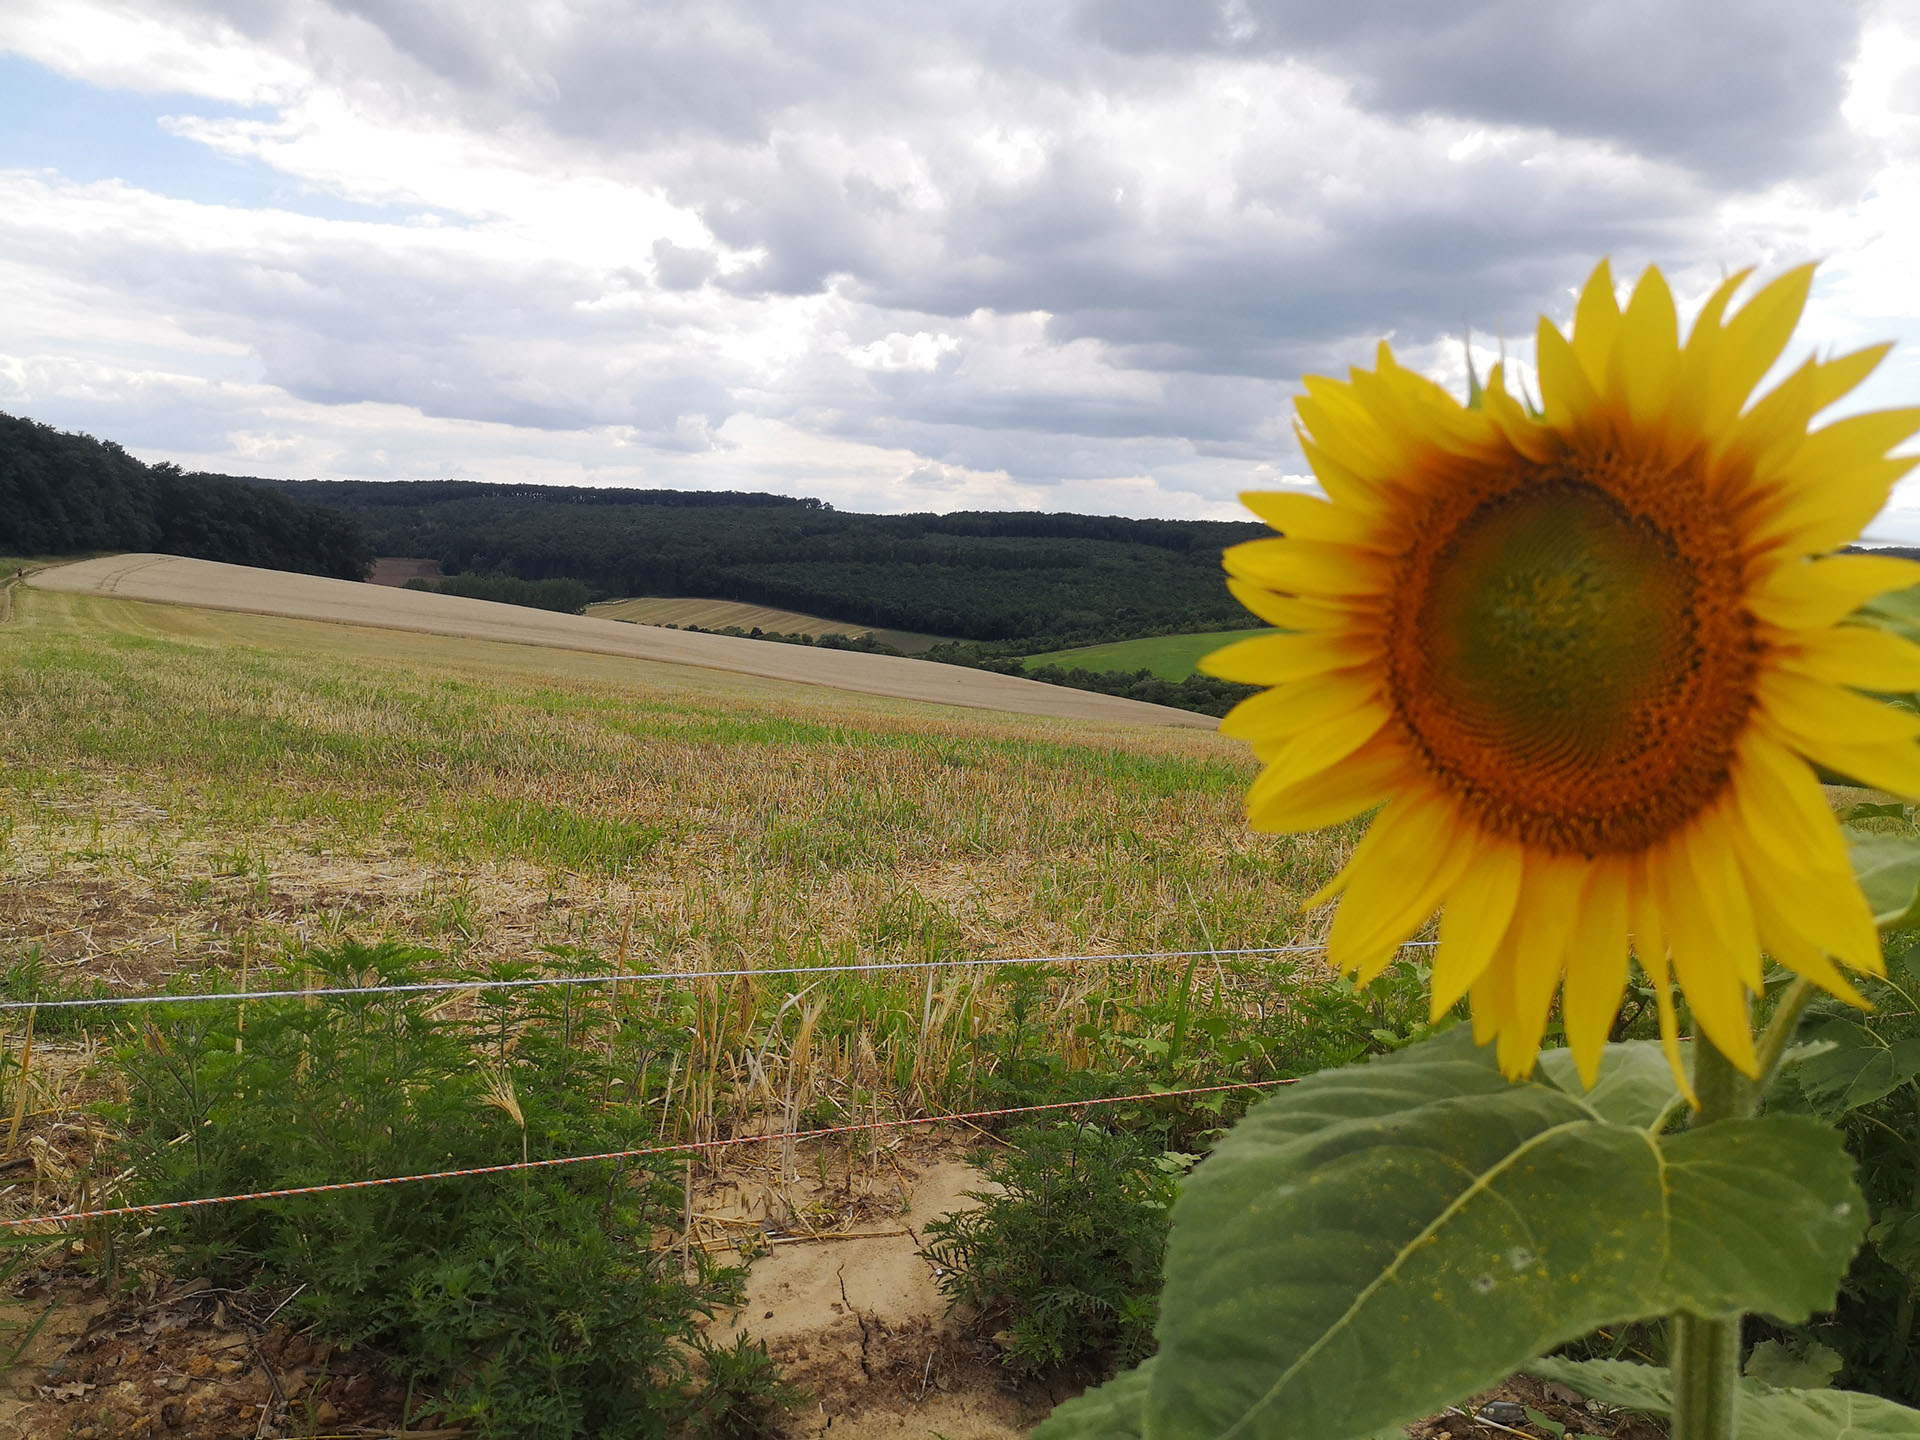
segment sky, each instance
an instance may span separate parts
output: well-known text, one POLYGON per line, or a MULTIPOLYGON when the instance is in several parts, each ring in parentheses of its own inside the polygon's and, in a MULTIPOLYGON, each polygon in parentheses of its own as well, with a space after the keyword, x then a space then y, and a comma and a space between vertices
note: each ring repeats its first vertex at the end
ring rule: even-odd
MULTIPOLYGON (((1483 368, 1502 349, 1524 381, 1538 315, 1567 321, 1575 289, 1603 254, 1623 280, 1658 262, 1688 314, 1727 271, 1823 262, 1794 356, 1896 339, 1896 354, 1848 406, 1866 408, 1920 400, 1920 0, 1611 0, 1605 4, 1499 0, 967 0, 688 0, 5 0, 0 5, 0 410, 119 441, 140 458, 238 474, 764 490, 870 511, 1033 509, 1176 517, 1236 517, 1238 491, 1310 485, 1290 421, 1300 374, 1369 364, 1377 339, 1442 383, 1463 388, 1468 338, 1483 368)), ((1874 538, 1920 540, 1920 480, 1874 523, 1874 538)))

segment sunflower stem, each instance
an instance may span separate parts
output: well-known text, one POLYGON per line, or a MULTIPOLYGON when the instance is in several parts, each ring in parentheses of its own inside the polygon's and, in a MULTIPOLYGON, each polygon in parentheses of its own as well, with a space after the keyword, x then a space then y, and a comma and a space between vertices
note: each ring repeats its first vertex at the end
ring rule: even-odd
MULTIPOLYGON (((1674 1389, 1672 1440, 1733 1440, 1736 1434, 1741 1330, 1740 1314, 1700 1315, 1682 1311, 1671 1316, 1671 1373, 1674 1389)), ((1756 1088, 1704 1035, 1695 1033, 1693 1082, 1699 1105, 1690 1124, 1696 1127, 1750 1114, 1756 1099, 1756 1088)))
POLYGON ((1814 982, 1803 977, 1796 977, 1777 1005, 1757 1048, 1759 1075, 1753 1086, 1756 1096, 1764 1094, 1781 1065, 1788 1045, 1801 1017, 1818 992, 1814 982))

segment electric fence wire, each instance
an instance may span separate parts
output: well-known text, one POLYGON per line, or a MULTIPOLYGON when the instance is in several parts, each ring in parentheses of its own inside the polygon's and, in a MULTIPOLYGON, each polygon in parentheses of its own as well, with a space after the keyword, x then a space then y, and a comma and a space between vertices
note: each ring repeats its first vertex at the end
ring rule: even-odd
POLYGON ((46 1233, 35 1228, 204 1208, 235 1203, 274 1200, 441 1180, 459 1179, 593 1163, 717 1150, 758 1143, 809 1141, 856 1133, 951 1123, 971 1123, 1008 1116, 1180 1098, 1242 1090, 1257 1090, 1298 1083, 1293 1077, 1035 1104, 969 1112, 862 1122, 807 1131, 787 1131, 645 1147, 583 1155, 511 1162, 391 1177, 327 1183, 146 1204, 109 1207, 0 1220, 0 1229, 13 1232, 46 1233))
MULTIPOLYGON (((1227 959, 1325 952, 1324 943, 1285 946, 1095 954, 885 962, 694 971, 670 971, 462 980, 246 991, 161 993, 0 1001, 0 1013, 23 1011, 276 1000, 403 994, 423 994, 645 983, 675 983, 693 980, 784 977, 940 969, 983 969, 1014 966, 1207 958, 1227 959)), ((1432 948, 1437 941, 1409 941, 1401 948, 1432 948)))

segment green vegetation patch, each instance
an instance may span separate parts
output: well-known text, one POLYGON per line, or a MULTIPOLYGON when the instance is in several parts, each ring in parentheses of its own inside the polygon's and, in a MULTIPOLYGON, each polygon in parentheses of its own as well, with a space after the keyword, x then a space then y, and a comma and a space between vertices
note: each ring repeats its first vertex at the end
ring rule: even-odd
POLYGON ((1027 657, 1026 664, 1029 669, 1052 665, 1067 669, 1084 669, 1091 672, 1135 672, 1144 668, 1158 678, 1177 682, 1198 672, 1198 661, 1207 654, 1237 641, 1277 632, 1267 629, 1234 629, 1164 635, 1053 651, 1027 657))

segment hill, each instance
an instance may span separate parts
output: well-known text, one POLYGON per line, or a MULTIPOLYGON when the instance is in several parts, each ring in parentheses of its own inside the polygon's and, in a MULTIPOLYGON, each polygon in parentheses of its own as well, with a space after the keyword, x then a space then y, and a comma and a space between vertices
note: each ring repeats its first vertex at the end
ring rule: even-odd
POLYGON ((255 481, 184 471, 169 464, 145 465, 115 444, 0 413, 0 554, 57 555, 91 551, 151 551, 357 580, 369 573, 374 553, 360 524, 338 511, 306 504, 255 481))
POLYGON ((1218 562, 1222 547, 1267 532, 1255 523, 1131 519, 1067 514, 975 512, 887 516, 836 511, 819 501, 753 493, 622 490, 455 482, 301 482, 277 482, 281 494, 341 511, 365 527, 380 554, 432 557, 448 572, 505 571, 526 580, 573 577, 610 596, 701 596, 798 611, 845 622, 989 641, 1045 640, 1057 645, 1168 632, 1235 628, 1254 624, 1225 591, 1218 562))
POLYGON ((456 637, 613 655, 635 661, 687 666, 920 702, 1097 721, 1212 729, 1212 722, 1187 711, 975 669, 933 664, 897 656, 772 644, 749 639, 644 626, 444 594, 251 569, 169 556, 135 554, 93 559, 40 571, 28 582, 36 591, 112 597, 456 637))

